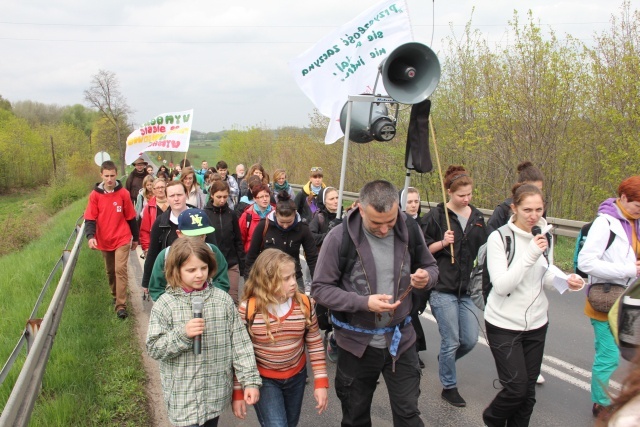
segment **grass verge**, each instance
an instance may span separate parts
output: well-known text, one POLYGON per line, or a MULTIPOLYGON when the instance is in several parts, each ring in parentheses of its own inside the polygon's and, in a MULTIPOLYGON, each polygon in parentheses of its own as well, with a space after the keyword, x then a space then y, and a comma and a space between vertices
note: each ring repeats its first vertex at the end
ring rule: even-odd
MULTIPOLYGON (((61 322, 43 380, 42 391, 34 409, 30 426, 139 426, 150 425, 144 388, 146 379, 141 357, 136 342, 133 317, 123 321, 117 319, 114 313, 101 254, 91 250, 83 243, 61 322)), ((34 303, 47 276, 60 255, 62 248, 86 204, 86 198, 74 203, 54 217, 46 226, 47 231, 42 238, 29 244, 22 250, 0 258, 0 287, 3 297, 0 301, 0 363, 6 360, 20 335, 34 303)), ((4 406, 24 361, 22 356, 0 389, 0 408, 4 406)), ((48 293, 38 316, 43 317, 57 281, 57 277, 48 293)))

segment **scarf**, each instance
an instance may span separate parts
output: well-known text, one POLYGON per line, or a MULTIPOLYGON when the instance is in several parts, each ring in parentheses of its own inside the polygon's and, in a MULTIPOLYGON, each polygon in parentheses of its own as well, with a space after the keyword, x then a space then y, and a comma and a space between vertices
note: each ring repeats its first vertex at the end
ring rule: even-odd
POLYGON ((639 241, 637 233, 637 221, 640 217, 640 215, 634 216, 629 213, 623 206, 619 199, 616 201, 616 205, 620 210, 623 215, 628 221, 631 226, 631 235, 632 239, 630 241, 632 247, 636 255, 637 260, 640 256, 640 249, 638 243, 639 241))
POLYGON ((316 196, 323 187, 322 185, 317 187, 312 185, 310 185, 310 189, 316 196))
POLYGON ((254 210, 258 215, 261 219, 264 219, 269 213, 272 209, 272 207, 270 203, 264 211, 259 210, 261 209, 259 207, 255 202, 253 205, 254 210))
POLYGON ((633 245, 634 251, 638 256, 638 252, 634 250, 638 245, 638 241, 640 240, 640 236, 638 236, 638 220, 629 215, 629 219, 625 216, 625 212, 618 200, 614 198, 610 198, 601 203, 597 212, 607 214, 619 220, 627 236, 630 245, 633 245))
POLYGON ((287 180, 286 179, 282 185, 280 185, 276 182, 273 183, 274 185, 275 192, 278 193, 282 191, 289 191, 290 186, 287 180))

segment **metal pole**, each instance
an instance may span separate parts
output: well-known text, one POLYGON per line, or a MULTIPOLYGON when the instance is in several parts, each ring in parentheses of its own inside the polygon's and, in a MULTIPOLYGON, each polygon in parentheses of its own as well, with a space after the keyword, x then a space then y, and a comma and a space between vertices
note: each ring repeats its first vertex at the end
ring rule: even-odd
POLYGON ((347 119, 344 140, 343 152, 341 169, 339 189, 338 209, 337 211, 336 218, 340 219, 342 216, 342 205, 344 188, 346 169, 346 164, 348 152, 348 144, 350 133, 351 120, 353 101, 349 99, 347 106, 347 119))

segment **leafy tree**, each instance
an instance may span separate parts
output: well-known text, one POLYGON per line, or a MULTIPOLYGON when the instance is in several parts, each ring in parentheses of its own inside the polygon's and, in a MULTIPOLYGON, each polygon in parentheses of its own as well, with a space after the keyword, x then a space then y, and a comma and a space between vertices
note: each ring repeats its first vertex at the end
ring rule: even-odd
POLYGON ((5 99, 0 95, 0 110, 3 110, 12 111, 12 107, 10 102, 9 101, 5 99))
POLYGON ((126 138, 128 127, 127 123, 129 114, 133 112, 127 103, 126 99, 119 90, 119 82, 115 73, 107 70, 100 70, 92 78, 90 88, 84 91, 85 100, 92 106, 96 108, 104 118, 108 121, 115 131, 119 158, 121 165, 121 171, 125 171, 125 166, 126 138))

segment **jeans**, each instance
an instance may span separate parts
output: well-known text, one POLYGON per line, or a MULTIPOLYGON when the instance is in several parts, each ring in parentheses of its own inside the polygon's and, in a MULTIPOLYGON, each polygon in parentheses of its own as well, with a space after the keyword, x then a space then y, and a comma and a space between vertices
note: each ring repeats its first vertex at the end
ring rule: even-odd
POLYGON ((456 361, 471 351, 477 343, 479 330, 476 308, 470 297, 466 294, 460 297, 455 294, 433 291, 430 297, 430 303, 433 315, 436 318, 441 339, 441 344, 439 356, 439 377, 444 389, 457 388, 456 361))
POLYGON ((282 380, 262 377, 262 384, 259 401, 254 405, 261 427, 293 427, 297 426, 300 416, 307 375, 306 366, 297 374, 290 378, 282 380))
POLYGON ((371 416, 371 404, 377 381, 381 372, 387 386, 392 413, 394 427, 424 427, 418 408, 418 398, 420 394, 420 380, 422 375, 419 365, 415 346, 411 346, 408 350, 401 354, 395 362, 395 373, 393 367, 393 361, 388 349, 380 349, 368 346, 361 359, 339 347, 335 385, 336 393, 341 402, 342 410, 342 427, 353 426, 372 427, 371 416))
POLYGON ((112 296, 115 298, 115 311, 126 308, 126 304, 128 280, 128 265, 130 249, 130 244, 126 244, 112 251, 102 251, 103 257, 105 262, 105 266, 112 296))
POLYGON ((483 413, 483 421, 487 427, 524 427, 528 426, 536 402, 535 395, 536 381, 540 373, 548 324, 536 330, 524 331, 518 331, 503 329, 485 322, 488 341, 494 358, 499 379, 503 387, 483 413))
POLYGON ((617 368, 619 363, 619 350, 613 336, 608 322, 591 319, 591 322, 594 329, 595 338, 594 342, 595 348, 594 362, 592 367, 591 396, 592 402, 605 406, 609 406, 611 402, 607 392, 610 377, 617 368))

